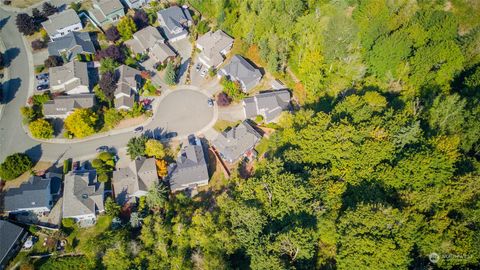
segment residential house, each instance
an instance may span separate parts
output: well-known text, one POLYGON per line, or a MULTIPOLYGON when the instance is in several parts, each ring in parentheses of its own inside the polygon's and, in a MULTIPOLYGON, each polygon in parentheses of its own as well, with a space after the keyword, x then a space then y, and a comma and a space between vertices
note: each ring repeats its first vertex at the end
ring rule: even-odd
POLYGON ((63 218, 72 218, 82 226, 90 226, 96 223, 97 214, 104 212, 104 184, 97 181, 96 170, 81 170, 79 171, 73 171, 65 175, 64 180, 63 207, 63 218))
POLYGON ((52 41, 74 31, 78 31, 84 28, 83 27, 81 21, 79 17, 75 11, 71 9, 64 10, 65 11, 51 15, 45 22, 42 22, 42 25, 46 31, 52 41))
POLYGON ((152 48, 150 52, 150 57, 155 60, 157 64, 165 64, 169 61, 173 61, 174 59, 177 55, 167 44, 161 43, 156 43, 152 48))
POLYGON ((65 118, 71 114, 75 109, 90 108, 95 105, 95 94, 73 94, 75 95, 62 96, 58 96, 53 99, 48 101, 43 104, 43 114, 45 118, 65 118))
POLYGON ((115 96, 114 104, 117 109, 124 109, 129 110, 134 106, 139 88, 141 83, 141 72, 138 70, 133 68, 126 65, 122 65, 115 70, 115 75, 118 79, 117 83, 117 87, 114 94, 115 96))
POLYGON ((108 24, 112 24, 117 22, 121 17, 125 16, 124 8, 122 4, 119 0, 94 0, 92 9, 88 12, 92 20, 99 26, 104 26, 108 24))
POLYGON ((23 228, 8 221, 0 220, 0 270, 6 269, 7 266, 10 260, 13 259, 20 250, 28 235, 27 231, 23 229, 23 228))
POLYGON ((230 80, 239 82, 243 91, 247 92, 257 85, 260 81, 262 77, 260 70, 251 65, 246 59, 239 55, 234 55, 229 63, 218 72, 219 77, 227 76, 230 80))
POLYGON ((211 31, 200 37, 198 39, 196 43, 196 47, 202 52, 199 55, 199 59, 203 64, 209 68, 216 68, 224 62, 225 56, 231 49, 233 45, 234 39, 229 36, 221 30, 218 30, 214 32, 211 31))
POLYGON ((216 137, 212 142, 222 158, 229 163, 233 163, 239 159, 244 156, 252 156, 256 154, 254 148, 257 143, 262 137, 247 121, 243 121, 237 126, 228 130, 223 132, 216 137))
POLYGON ((123 3, 131 9, 139 9, 144 5, 145 5, 151 1, 152 0, 123 0, 123 3))
POLYGON ((243 105, 244 111, 246 118, 252 118, 258 115, 261 115, 266 123, 269 123, 276 120, 280 115, 282 111, 289 109, 290 105, 290 92, 287 90, 278 90, 276 91, 266 92, 258 94, 253 97, 248 97, 243 100, 243 105))
POLYGON ((128 47, 136 54, 147 54, 157 62, 155 63, 160 63, 164 64, 168 60, 172 59, 177 55, 166 43, 165 45, 165 40, 158 30, 152 26, 148 26, 143 29, 138 31, 133 35, 133 39, 129 40, 125 42, 128 47))
POLYGON ((63 66, 53 67, 49 69, 50 86, 52 92, 64 92, 68 94, 81 94, 90 93, 91 86, 89 73, 87 63, 83 62, 74 61, 64 64, 63 66))
POLYGON ((52 173, 48 173, 43 176, 33 176, 29 178, 29 180, 23 183, 18 188, 11 188, 6 191, 4 201, 4 212, 14 214, 22 212, 30 212, 37 215, 50 211, 54 203, 54 196, 59 193, 61 181, 61 175, 52 173))
POLYGON ((209 177, 207 162, 201 141, 197 138, 194 143, 189 144, 181 149, 176 161, 176 166, 170 176, 169 181, 171 191, 174 192, 194 187, 208 185, 209 177))
POLYGON ((71 32, 58 38, 53 41, 48 43, 48 49, 49 55, 54 56, 59 56, 63 58, 68 62, 74 60, 77 55, 82 54, 95 54, 95 48, 93 43, 88 32, 71 32))
POLYGON ((122 205, 130 200, 144 196, 147 194, 148 190, 158 183, 158 179, 157 170, 154 158, 150 158, 140 157, 131 162, 129 166, 125 168, 120 168, 113 172, 112 185, 116 201, 122 205))
POLYGON ((157 12, 159 22, 166 37, 171 42, 177 41, 186 38, 188 35, 188 27, 193 24, 193 20, 191 16, 190 12, 187 7, 172 6, 168 8, 161 10, 157 12))

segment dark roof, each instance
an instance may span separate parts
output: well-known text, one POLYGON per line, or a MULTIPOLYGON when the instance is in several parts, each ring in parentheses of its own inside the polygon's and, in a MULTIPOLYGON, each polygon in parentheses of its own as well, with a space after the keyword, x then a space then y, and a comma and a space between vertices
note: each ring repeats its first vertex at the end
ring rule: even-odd
POLYGON ((102 212, 104 208, 103 200, 104 184, 97 181, 96 176, 96 170, 91 170, 89 171, 75 171, 65 175, 64 185, 63 208, 63 217, 73 217, 91 214, 95 214, 97 209, 102 212))
POLYGON ((46 117, 50 117, 63 116, 68 114, 75 109, 84 108, 90 108, 94 106, 95 102, 95 94, 73 94, 75 95, 62 96, 58 96, 52 100, 48 101, 43 104, 43 113, 46 117))
POLYGON ((88 32, 71 32, 66 35, 62 37, 58 38, 54 41, 48 43, 48 49, 49 55, 53 55, 60 56, 63 54, 65 55, 68 61, 73 60, 76 55, 84 53, 95 54, 95 49, 88 32))
POLYGON ((245 114, 247 118, 251 118, 257 115, 262 115, 267 123, 273 120, 279 116, 283 110, 289 109, 290 103, 290 92, 287 90, 276 90, 278 91, 273 91, 261 93, 253 97, 249 97, 244 99, 244 108, 245 114))
POLYGON ((44 178, 39 176, 32 176, 28 181, 23 183, 17 188, 11 188, 5 193, 4 207, 6 212, 16 211, 20 209, 32 208, 51 207, 50 197, 51 191, 49 186, 51 179, 47 177, 44 178))
POLYGON ((4 261, 11 249, 18 240, 18 239, 24 231, 21 227, 14 224, 10 222, 2 220, 0 220, 0 240, 1 238, 0 245, 0 263, 3 263, 4 261))
POLYGON ((170 186, 172 191, 186 188, 190 185, 200 182, 208 181, 209 177, 208 173, 208 169, 206 160, 202 145, 200 143, 197 145, 188 145, 181 150, 180 154, 177 159, 177 165, 175 169, 170 178, 170 186))
POLYGON ((262 137, 247 121, 243 121, 237 126, 227 131, 222 133, 218 136, 212 142, 213 144, 225 159, 230 162, 234 162, 243 155, 249 150, 253 148, 260 139, 262 137))
POLYGON ((158 11, 158 17, 162 19, 164 23, 163 27, 165 31, 164 35, 165 34, 169 40, 177 36, 183 35, 186 31, 185 29, 187 24, 192 21, 192 19, 188 9, 185 9, 178 6, 174 6, 158 11), (173 33, 179 31, 181 32, 176 34, 173 33))

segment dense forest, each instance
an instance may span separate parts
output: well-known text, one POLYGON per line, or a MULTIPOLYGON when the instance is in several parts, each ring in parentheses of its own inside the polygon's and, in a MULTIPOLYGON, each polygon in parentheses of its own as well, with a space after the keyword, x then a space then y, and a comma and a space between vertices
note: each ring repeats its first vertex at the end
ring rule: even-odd
POLYGON ((149 199, 144 206, 155 214, 147 215, 137 234, 121 230, 111 231, 91 242, 92 254, 102 254, 100 261, 108 269, 426 269, 478 269, 480 259, 480 2, 471 0, 431 1, 400 0, 396 1, 372 0, 357 1, 271 0, 189 0, 190 4, 216 28, 222 29, 240 41, 246 50, 256 50, 265 69, 288 81, 303 108, 283 118, 269 141, 267 157, 256 165, 254 176, 247 179, 232 178, 223 190, 200 195, 204 200, 195 200, 182 195, 149 199))

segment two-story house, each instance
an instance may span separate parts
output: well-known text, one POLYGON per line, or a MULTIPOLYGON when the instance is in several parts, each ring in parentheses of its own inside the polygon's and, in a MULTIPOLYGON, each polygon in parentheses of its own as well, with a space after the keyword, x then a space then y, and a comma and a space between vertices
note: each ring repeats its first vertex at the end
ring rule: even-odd
POLYGON ((157 12, 159 22, 166 37, 170 42, 174 42, 186 38, 188 35, 188 27, 193 24, 193 20, 191 16, 190 12, 187 7, 172 6, 168 8, 161 10, 157 12))
POLYGON ((202 36, 197 39, 196 46, 201 52, 199 55, 199 59, 203 64, 209 68, 216 68, 224 62, 225 56, 231 49, 233 45, 234 39, 229 36, 221 30, 218 30, 214 32, 211 31, 202 36))
POLYGON ((165 64, 167 60, 171 60, 177 55, 165 42, 165 40, 160 33, 155 27, 151 26, 147 26, 133 34, 133 39, 126 41, 125 44, 131 49, 134 54, 148 54, 148 56, 155 60, 156 64, 157 63, 165 64))
POLYGON ((64 92, 68 94, 89 94, 92 87, 90 79, 90 75, 88 69, 88 65, 84 62, 72 61, 62 65, 64 66, 53 67, 49 69, 50 86, 52 92, 64 92))
POLYGON ((114 104, 117 109, 124 109, 128 110, 133 108, 134 105, 137 98, 137 94, 140 87, 141 81, 141 72, 138 70, 133 68, 126 65, 122 65, 115 70, 115 77, 118 78, 117 87, 114 94, 115 96, 114 104))
POLYGON ((58 38, 53 41, 48 43, 48 49, 49 55, 62 57, 64 59, 68 62, 74 60, 77 55, 82 54, 88 54, 92 55, 95 54, 95 48, 93 43, 88 32, 71 32, 58 38))
POLYGON ((83 27, 81 21, 79 17, 75 11, 71 9, 64 10, 66 11, 49 16, 47 20, 41 24, 46 31, 52 41, 74 31, 80 31, 83 27))
POLYGON ((45 118, 65 118, 69 116, 75 109, 90 108, 95 105, 95 94, 73 94, 75 95, 58 96, 48 101, 43 104, 43 114, 45 118))
POLYGON ((257 143, 262 137, 247 121, 242 121, 239 125, 228 130, 223 132, 216 137, 212 142, 222 158, 229 163, 233 163, 237 161, 244 156, 252 156, 256 155, 254 148, 257 143))
POLYGON ((234 55, 228 64, 218 71, 218 76, 220 77, 225 76, 231 80, 239 82, 241 86, 243 92, 247 92, 257 85, 260 81, 262 77, 260 70, 256 68, 240 55, 234 55))
POLYGON ((121 17, 125 16, 124 8, 122 4, 119 0, 93 0, 93 7, 88 12, 92 20, 100 27, 118 22, 121 17))

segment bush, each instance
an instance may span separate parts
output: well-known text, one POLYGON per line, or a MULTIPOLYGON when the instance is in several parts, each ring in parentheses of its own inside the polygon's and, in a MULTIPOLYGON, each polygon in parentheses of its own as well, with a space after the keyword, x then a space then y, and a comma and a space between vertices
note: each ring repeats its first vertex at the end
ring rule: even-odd
POLYGON ((97 178, 99 182, 104 183, 108 181, 109 179, 109 178, 108 174, 104 173, 100 173, 98 176, 98 178, 97 178))
POLYGON ((40 118, 30 123, 29 128, 31 134, 34 138, 45 139, 49 139, 53 137, 54 131, 53 127, 50 122, 44 119, 40 118))
POLYGON ((35 73, 41 73, 43 70, 44 72, 45 66, 43 65, 37 65, 39 66, 35 66, 35 73))
POLYGON ((197 26, 197 30, 198 34, 201 34, 202 35, 206 33, 210 30, 210 28, 207 21, 203 20, 199 22, 197 26))
POLYGON ((221 81, 221 85, 222 85, 226 94, 235 101, 239 101, 246 97, 246 94, 242 91, 239 83, 235 81, 232 81, 224 77, 221 81))
POLYGON ((120 35, 116 27, 114 26, 113 26, 109 28, 105 31, 105 36, 107 40, 113 42, 117 41, 120 37, 120 35))
POLYGON ((222 92, 217 95, 217 104, 222 107, 230 105, 231 101, 230 97, 226 94, 226 93, 222 92))
POLYGON ((72 218, 63 218, 62 221, 62 226, 65 228, 71 228, 75 226, 75 220, 72 218))
POLYGON ((46 92, 42 94, 33 95, 32 97, 32 101, 33 105, 41 105, 50 100, 51 100, 51 98, 50 93, 46 92))
POLYGON ((29 225, 28 230, 31 234, 36 234, 39 230, 39 228, 37 226, 33 225, 29 225))
POLYGON ((67 174, 71 169, 71 159, 66 159, 65 161, 64 159, 63 166, 63 174, 67 174))
POLYGON ((52 55, 46 59, 44 63, 45 67, 49 68, 54 67, 61 66, 63 63, 63 59, 61 57, 52 55))
POLYGON ((31 41, 31 46, 33 50, 39 50, 47 47, 45 42, 39 39, 38 39, 31 41))
POLYGON ((4 180, 11 180, 16 178, 24 173, 33 167, 33 164, 30 158, 26 154, 20 153, 16 153, 7 157, 4 162, 0 166, 0 178, 4 180))
POLYGON ((111 153, 107 152, 103 152, 98 155, 98 159, 104 162, 106 162, 112 159, 113 157, 113 155, 111 153))

